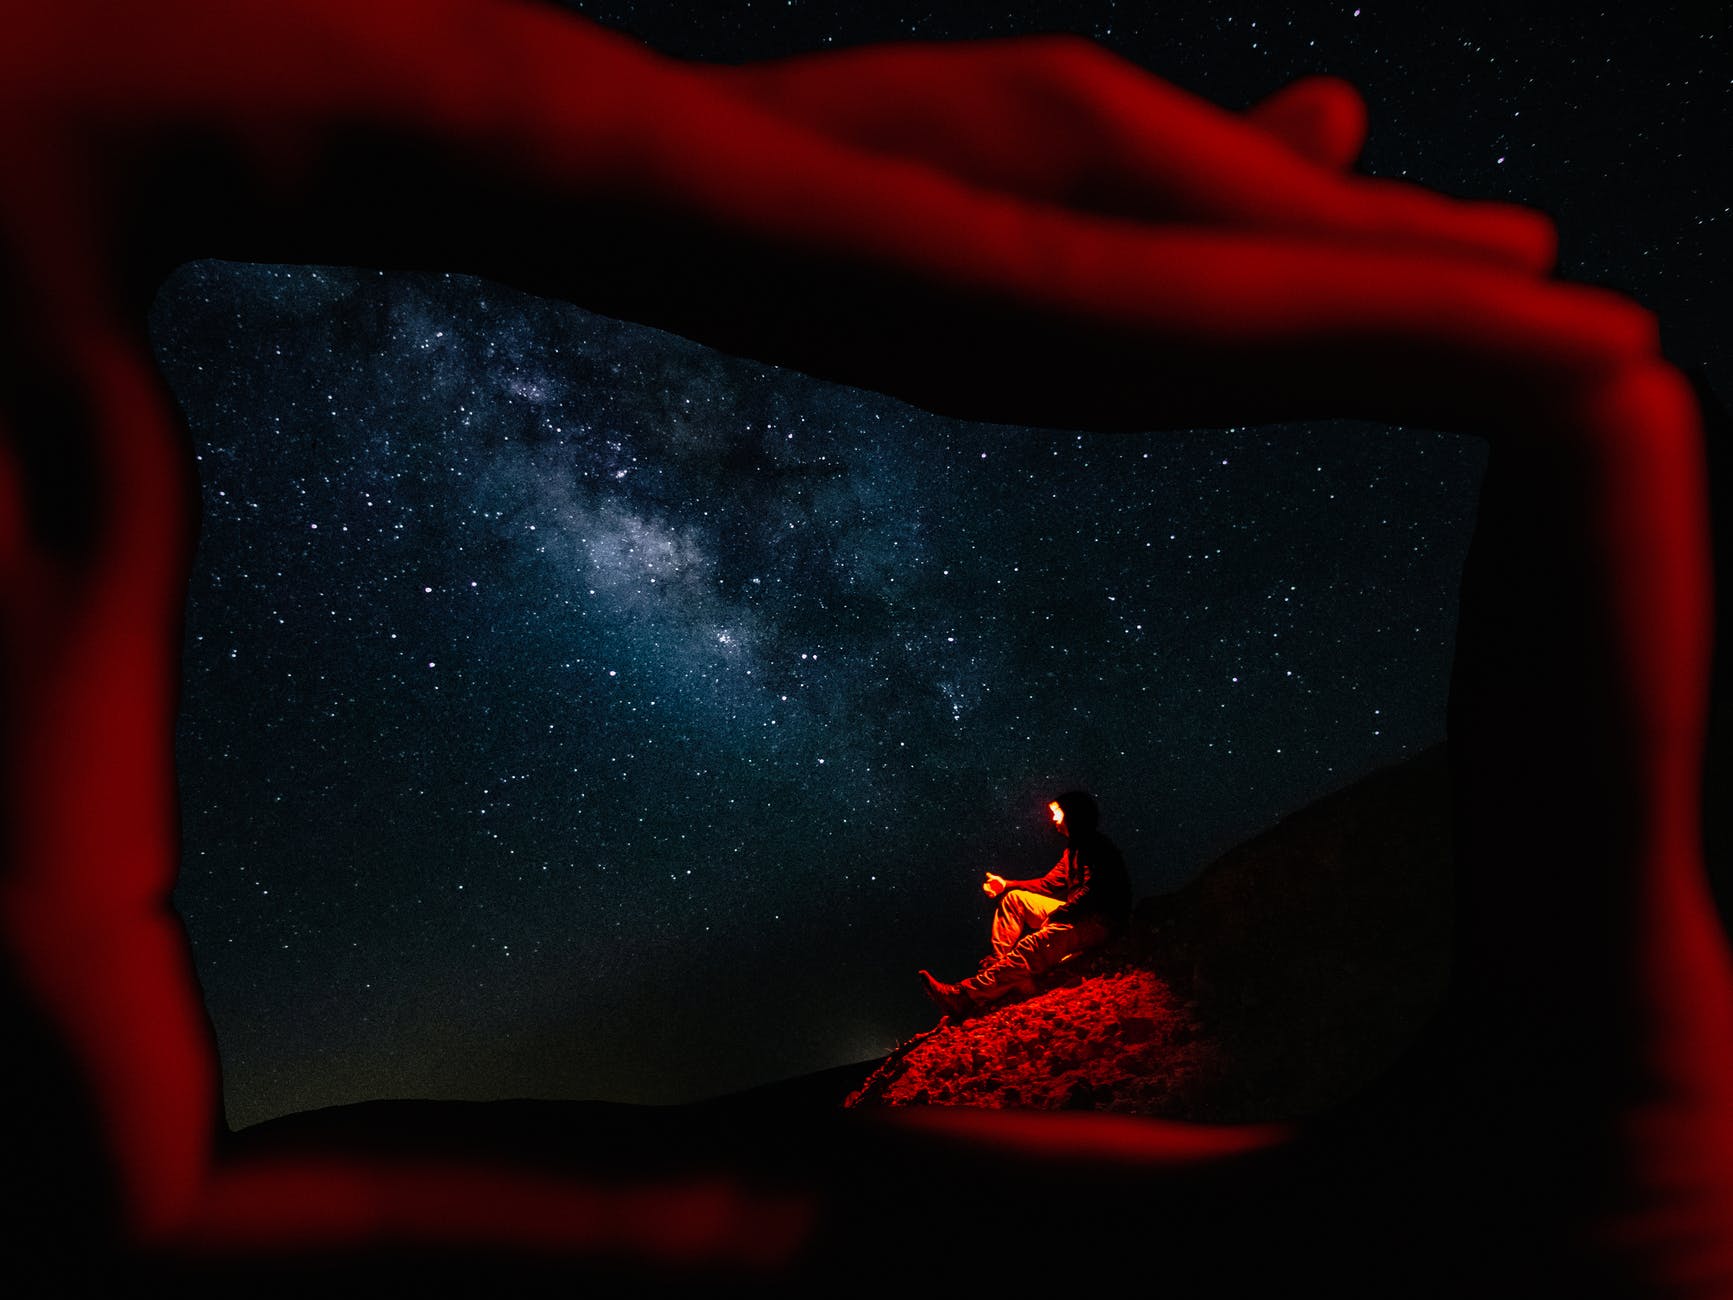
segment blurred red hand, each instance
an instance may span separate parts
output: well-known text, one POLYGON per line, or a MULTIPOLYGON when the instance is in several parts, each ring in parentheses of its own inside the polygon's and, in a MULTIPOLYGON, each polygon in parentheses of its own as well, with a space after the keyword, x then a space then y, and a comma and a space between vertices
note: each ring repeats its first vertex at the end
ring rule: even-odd
MULTIPOLYGON (((1338 81, 1304 81, 1241 118, 1070 38, 860 50, 729 70, 679 64, 553 9, 505 0, 99 5, 86 0, 13 13, 0 63, 9 108, 0 130, 0 325, 9 353, 0 393, 0 531, 9 795, 0 917, 19 982, 82 1066, 134 1239, 475 1241, 583 1253, 596 1247, 529 1178, 493 1213, 458 1177, 417 1179, 358 1158, 284 1172, 233 1169, 212 1154, 216 1062, 180 930, 164 906, 178 863, 171 755, 179 628, 195 506, 180 415, 153 368, 142 318, 162 273, 192 256, 469 270, 965 417, 1126 430, 1351 416, 1483 434, 1494 442, 1475 554, 1465 577, 1451 716, 1463 888, 1453 1009, 1408 1072, 1284 1146, 1272 1134, 1052 1117, 927 1114, 899 1122, 944 1129, 893 1193, 821 1221, 825 1249, 859 1262, 877 1234, 917 1234, 905 1197, 989 1159, 1116 1180, 1140 1219, 1168 1226, 1166 1275, 1205 1279, 1249 1236, 1309 1251, 1293 1267, 1323 1272, 1415 1245, 1507 1235, 1521 1262, 1464 1264, 1477 1276, 1713 1289, 1733 1278, 1733 974, 1702 885, 1695 802, 1705 696, 1708 592, 1700 432, 1691 391, 1658 354, 1654 319, 1618 294, 1548 281, 1554 233, 1542 215, 1344 174, 1363 130, 1360 102, 1338 81), (1199 1189, 1232 1187, 1242 1216, 1216 1219, 1199 1189), (311 1187, 330 1194, 317 1215, 283 1215, 311 1187)), ((856 1169, 811 1192, 815 1208, 861 1183, 856 1169)))

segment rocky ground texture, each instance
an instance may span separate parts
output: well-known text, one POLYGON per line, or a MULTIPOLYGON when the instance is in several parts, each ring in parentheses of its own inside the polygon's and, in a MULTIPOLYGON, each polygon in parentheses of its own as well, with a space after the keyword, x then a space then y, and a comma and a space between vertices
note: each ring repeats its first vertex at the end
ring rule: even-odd
POLYGON ((894 1057, 845 1104, 939 1104, 1046 1109, 1099 1109, 1147 1116, 1181 1112, 1214 1087, 1220 1049, 1205 1039, 1194 1008, 1181 1001, 1155 973, 1123 955, 1099 961, 1088 974, 1074 973, 1054 988, 955 1025, 948 1020, 894 1057))

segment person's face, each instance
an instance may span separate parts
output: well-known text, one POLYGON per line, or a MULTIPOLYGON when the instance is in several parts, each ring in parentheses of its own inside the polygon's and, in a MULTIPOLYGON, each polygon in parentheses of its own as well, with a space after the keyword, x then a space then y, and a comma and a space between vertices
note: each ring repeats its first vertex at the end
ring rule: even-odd
POLYGON ((1070 836, 1063 808, 1056 802, 1050 802, 1048 806, 1054 827, 1063 835, 1070 836))

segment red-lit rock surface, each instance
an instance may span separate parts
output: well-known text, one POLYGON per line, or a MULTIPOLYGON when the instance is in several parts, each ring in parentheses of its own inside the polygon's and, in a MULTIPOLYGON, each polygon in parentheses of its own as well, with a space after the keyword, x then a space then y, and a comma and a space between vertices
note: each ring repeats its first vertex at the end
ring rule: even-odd
POLYGON ((912 1046, 851 1098, 849 1104, 939 1104, 1047 1109, 1084 1108, 1148 1115, 1173 1114, 1210 1090, 1218 1048, 1202 1039, 1196 1016, 1153 971, 1123 960, 1103 962, 1097 972, 960 1024, 946 1024, 912 1046))
POLYGON ((1325 797, 1225 855, 1181 891, 1143 901, 1128 938, 1050 989, 960 1024, 945 1023, 892 1055, 846 1104, 949 1105, 1051 1109, 1077 1107, 1220 1122, 1293 1118, 1340 1102, 1389 1067, 1441 1002, 1448 979, 1452 912, 1445 752, 1440 746, 1325 797))

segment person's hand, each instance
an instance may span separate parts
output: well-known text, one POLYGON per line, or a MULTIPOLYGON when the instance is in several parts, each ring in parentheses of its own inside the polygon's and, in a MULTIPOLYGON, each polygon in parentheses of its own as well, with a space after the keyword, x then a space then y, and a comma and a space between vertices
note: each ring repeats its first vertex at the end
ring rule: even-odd
POLYGON ((1339 78, 1318 75, 1298 80, 1240 115, 1226 112, 1080 37, 1050 35, 992 40, 871 46, 730 67, 696 69, 757 107, 855 148, 923 163, 974 186, 1070 210, 1164 223, 1342 238, 1361 248, 1385 246, 1468 256, 1520 271, 1547 272, 1556 253, 1556 232, 1545 214, 1516 204, 1456 200, 1410 183, 1353 175, 1349 170, 1364 144, 1368 112, 1355 87, 1339 78))
POLYGON ((551 7, 506 0, 308 0, 259 7, 193 0, 126 6, 71 0, 9 14, 0 202, 0 339, 0 590, 8 773, 5 942, 30 1010, 79 1064, 131 1239, 244 1242, 477 1243, 581 1254, 636 1221, 538 1176, 478 1186, 469 1169, 388 1171, 355 1159, 236 1171, 214 1154, 217 1067, 185 944, 169 920, 178 846, 172 765, 178 622, 196 517, 185 428, 152 360, 143 318, 164 271, 194 256, 471 271, 960 417, 1081 429, 1154 430, 1348 416, 1486 436, 1493 445, 1460 614, 1450 718, 1461 914, 1452 1002, 1404 1070, 1284 1145, 1273 1132, 916 1107, 881 1121, 889 1140, 809 1173, 827 1259, 856 1261, 924 1234, 916 1194, 1010 1176, 1053 1154, 1092 1203, 1108 1177, 1137 1225, 1161 1223, 1164 1277, 1205 1287, 1242 1258, 1329 1277, 1412 1245, 1411 1258, 1521 1258, 1515 1278, 1546 1294, 1562 1275, 1724 1279, 1733 1274, 1733 972, 1702 879, 1696 801, 1707 684, 1708 577, 1701 432, 1692 391, 1660 355, 1654 317, 1617 293, 1548 280, 1556 241, 1544 215, 1349 175, 1364 112, 1341 82, 1304 81, 1244 116, 1220 110, 1075 38, 882 48, 726 71, 680 64, 551 7), (1521 1222, 1532 1238, 1464 1250, 1521 1222), (898 1165, 911 1133, 943 1130, 898 1165))
POLYGON ((1007 886, 1007 882, 1005 878, 989 871, 985 876, 982 890, 990 898, 997 898, 1003 893, 1007 886))

